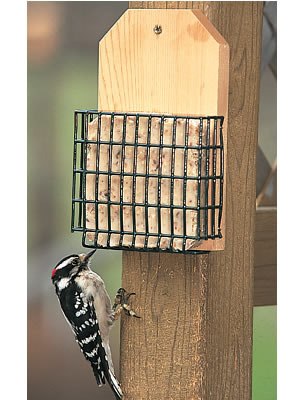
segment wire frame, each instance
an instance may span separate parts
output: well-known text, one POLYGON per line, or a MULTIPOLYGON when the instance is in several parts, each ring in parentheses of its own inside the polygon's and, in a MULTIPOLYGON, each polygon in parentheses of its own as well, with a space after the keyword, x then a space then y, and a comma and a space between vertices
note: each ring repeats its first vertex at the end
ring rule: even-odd
POLYGON ((82 232, 82 246, 90 248, 100 248, 145 251, 157 251, 191 253, 200 253, 194 249, 202 240, 214 240, 222 237, 221 226, 223 199, 223 190, 224 156, 222 130, 224 117, 220 116, 199 117, 138 113, 117 113, 82 110, 77 110, 74 116, 74 145, 71 230, 82 232))

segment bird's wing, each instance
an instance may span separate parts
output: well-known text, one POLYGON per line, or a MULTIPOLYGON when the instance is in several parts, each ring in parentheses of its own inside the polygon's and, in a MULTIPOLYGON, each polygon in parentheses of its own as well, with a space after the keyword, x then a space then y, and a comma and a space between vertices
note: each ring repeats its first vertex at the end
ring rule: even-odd
POLYGON ((87 298, 75 282, 61 293, 60 300, 61 306, 64 314, 71 327, 76 339, 85 358, 91 363, 98 385, 105 383, 104 376, 110 383, 110 378, 109 367, 105 350, 103 346, 97 318, 93 302, 93 298, 87 298))

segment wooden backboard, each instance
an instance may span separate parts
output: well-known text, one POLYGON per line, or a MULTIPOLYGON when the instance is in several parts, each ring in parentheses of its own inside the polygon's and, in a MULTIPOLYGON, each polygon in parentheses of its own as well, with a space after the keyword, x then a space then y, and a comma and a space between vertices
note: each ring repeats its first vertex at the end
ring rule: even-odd
MULTIPOLYGON (((224 147, 224 160, 226 160, 227 137, 227 119, 228 97, 229 46, 213 26, 199 10, 129 9, 122 16, 100 41, 99 46, 99 72, 98 107, 99 111, 122 112, 139 112, 194 116, 213 116, 217 115, 225 117, 223 129, 224 147), (156 25, 161 26, 161 33, 157 34, 153 31, 156 25)), ((220 250, 224 249, 225 236, 221 239, 202 241, 196 250, 220 250)), ((223 206, 225 210, 226 190, 226 161, 224 168, 224 191, 223 206)), ((221 227, 222 234, 225 235, 225 213, 223 213, 221 227)))

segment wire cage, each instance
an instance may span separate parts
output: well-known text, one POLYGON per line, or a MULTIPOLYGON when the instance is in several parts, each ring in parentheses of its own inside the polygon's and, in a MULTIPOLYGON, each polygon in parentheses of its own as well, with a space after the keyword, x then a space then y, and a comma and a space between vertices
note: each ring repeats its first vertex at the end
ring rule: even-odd
POLYGON ((221 226, 223 199, 223 191, 224 155, 222 129, 224 116, 179 116, 139 113, 119 113, 82 110, 74 113, 74 146, 71 231, 82 231, 82 243, 83 247, 147 251, 157 251, 191 253, 200 253, 195 248, 203 240, 214 240, 222 237, 221 226))

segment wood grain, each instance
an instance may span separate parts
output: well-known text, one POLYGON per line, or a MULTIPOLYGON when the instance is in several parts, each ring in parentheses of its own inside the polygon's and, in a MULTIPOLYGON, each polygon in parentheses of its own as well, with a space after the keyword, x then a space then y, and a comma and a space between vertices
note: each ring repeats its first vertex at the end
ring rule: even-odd
POLYGON ((256 155, 258 122, 262 13, 263 2, 213 2, 203 2, 200 7, 229 43, 231 52, 230 65, 228 131, 226 236, 225 253, 211 253, 209 257, 207 313, 208 317, 207 350, 208 371, 207 380, 207 389, 211 399, 251 399, 252 367, 253 291, 255 211, 256 155))
MULTIPOLYGON (((229 83, 227 183, 226 230, 225 251, 213 252, 208 255, 190 256, 130 253, 123 251, 123 286, 138 293, 133 303, 143 320, 121 319, 121 377, 126 399, 156 399, 251 400, 252 354, 252 329, 255 211, 255 175, 258 117, 259 81, 262 17, 263 2, 178 2, 178 7, 200 8, 230 45, 229 83)), ((129 7, 157 7, 156 2, 131 2, 129 7)))
POLYGON ((258 207, 256 213, 255 249, 254 254, 254 306, 260 306, 273 305, 277 304, 277 207, 258 207))
POLYGON ((206 374, 206 308, 207 286, 206 278, 207 274, 207 257, 203 258, 201 268, 199 268, 197 256, 190 255, 186 256, 173 254, 166 254, 123 252, 123 282, 128 290, 135 290, 137 294, 136 299, 133 304, 142 320, 130 320, 122 317, 121 330, 121 380, 126 399, 197 399, 200 393, 204 393, 205 388, 203 384, 206 374))
POLYGON ((140 9, 126 11, 99 43, 99 95, 98 108, 103 111, 156 113, 176 115, 194 115, 213 116, 218 114, 223 115, 227 112, 228 82, 228 66, 229 56, 228 45, 222 37, 203 15, 197 10, 144 10, 140 9), (154 25, 160 25, 163 33, 156 35, 153 31, 154 25))

